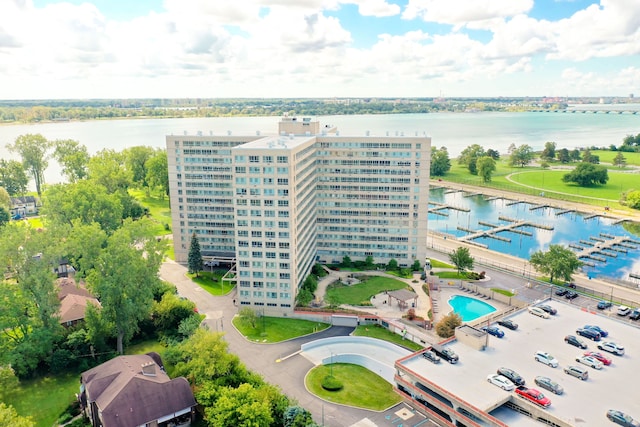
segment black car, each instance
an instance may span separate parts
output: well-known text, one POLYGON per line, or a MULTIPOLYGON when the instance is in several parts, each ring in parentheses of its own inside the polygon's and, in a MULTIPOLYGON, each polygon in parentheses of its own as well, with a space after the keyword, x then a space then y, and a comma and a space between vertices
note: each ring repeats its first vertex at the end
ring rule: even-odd
POLYGON ((567 343, 575 346, 582 349, 587 349, 587 346, 585 342, 573 335, 569 335, 565 336, 564 341, 567 343))
POLYGON ((558 296, 562 296, 566 295, 569 291, 565 288, 560 288, 554 293, 558 296))
POLYGON ((632 320, 639 320, 640 318, 640 309, 634 309, 631 313, 630 317, 628 317, 632 320))
POLYGON ((538 305, 539 309, 540 308, 551 315, 553 315, 557 314, 557 310, 549 305, 544 304, 542 305, 538 305))
POLYGON ((578 294, 576 292, 572 291, 568 291, 565 295, 565 298, 570 300, 574 299, 578 297, 578 294))
POLYGON ((518 328, 518 324, 517 324, 512 321, 508 319, 502 319, 502 320, 497 321, 498 325, 502 326, 511 330, 515 330, 518 328))
POLYGON ((431 350, 435 354, 451 364, 455 364, 459 361, 459 357, 454 351, 447 347, 437 344, 433 344, 431 350))
POLYGON ((441 360, 435 353, 429 350, 427 350, 422 354, 424 358, 430 361, 435 364, 439 364, 441 360))
POLYGON ((522 377, 517 373, 511 369, 502 367, 497 370, 497 374, 505 376, 507 378, 513 382, 517 387, 525 385, 525 381, 523 377, 522 377))
POLYGON ((572 282, 568 282, 570 283, 566 283, 565 286, 570 287, 568 288, 576 289, 576 284, 572 282))
POLYGON ((592 329, 584 328, 578 328, 576 331, 577 334, 594 341, 600 341, 601 337, 600 333, 592 329))
POLYGON ((616 410, 608 410, 606 415, 609 420, 615 423, 625 427, 636 427, 640 426, 640 422, 634 419, 630 416, 620 411, 616 410))

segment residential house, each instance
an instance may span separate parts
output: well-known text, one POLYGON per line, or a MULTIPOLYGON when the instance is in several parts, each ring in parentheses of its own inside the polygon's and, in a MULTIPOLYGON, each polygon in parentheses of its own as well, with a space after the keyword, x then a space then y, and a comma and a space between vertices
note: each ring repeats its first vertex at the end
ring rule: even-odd
POLYGON ((24 196, 22 197, 11 198, 12 208, 11 206, 10 214, 12 218, 23 218, 28 215, 37 214, 38 210, 37 203, 37 199, 33 196, 24 196))
POLYGON ((58 297, 60 301, 60 310, 59 308, 60 323, 65 326, 73 326, 84 320, 87 306, 90 304, 100 307, 100 303, 86 288, 83 284, 76 284, 75 280, 68 278, 62 278, 57 280, 58 292, 58 297))
POLYGON ((119 356, 81 374, 81 382, 79 400, 83 411, 94 427, 128 427, 143 426, 154 427, 189 426, 195 414, 195 398, 188 382, 184 377, 170 379, 164 369, 160 356, 153 352, 142 355, 119 356))

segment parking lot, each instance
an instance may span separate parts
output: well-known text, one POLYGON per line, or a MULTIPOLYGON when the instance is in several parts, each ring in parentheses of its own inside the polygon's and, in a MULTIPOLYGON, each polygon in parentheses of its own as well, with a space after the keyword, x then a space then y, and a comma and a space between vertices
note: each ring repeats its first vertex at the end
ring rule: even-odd
MULTIPOLYGON (((510 318, 520 325, 516 331, 501 328, 505 333, 504 339, 489 336, 487 348, 483 351, 475 350, 459 342, 453 342, 450 346, 460 357, 460 361, 456 366, 445 363, 435 365, 417 356, 404 362, 409 368, 476 407, 483 410, 491 410, 511 394, 487 382, 486 376, 502 366, 516 370, 526 381, 526 386, 535 387, 534 378, 539 375, 547 376, 564 386, 565 394, 558 396, 543 390, 553 403, 547 410, 572 425, 583 426, 613 425, 604 417, 608 409, 619 409, 640 420, 640 403, 634 391, 640 379, 640 329, 629 325, 627 319, 618 318, 614 308, 605 315, 594 308, 596 302, 591 302, 592 310, 581 305, 581 297, 570 302, 559 298, 546 302, 558 311, 556 315, 546 319, 521 311, 510 318), (574 360, 585 351, 565 343, 564 338, 567 334, 576 335, 576 328, 586 325, 598 325, 610 333, 604 340, 612 340, 625 347, 625 355, 621 357, 607 353, 603 353, 614 362, 599 371, 588 367, 589 379, 585 382, 563 373, 564 366, 579 364, 574 360), (539 350, 551 353, 559 362, 559 367, 552 368, 534 360, 534 353, 539 350)), ((500 408, 490 413, 511 426, 529 426, 533 421, 508 409, 500 408)), ((585 339, 589 350, 598 351, 594 342, 585 339)))

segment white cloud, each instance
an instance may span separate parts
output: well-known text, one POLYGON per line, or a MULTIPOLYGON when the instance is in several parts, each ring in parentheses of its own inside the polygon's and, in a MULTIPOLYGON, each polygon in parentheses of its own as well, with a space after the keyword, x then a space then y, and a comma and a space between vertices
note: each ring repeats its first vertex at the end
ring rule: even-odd
POLYGON ((404 19, 411 19, 420 18, 425 21, 460 26, 475 22, 492 21, 496 18, 505 18, 528 12, 533 6, 533 0, 410 0, 403 15, 404 19))
POLYGON ((366 16, 385 17, 398 15, 400 12, 400 8, 398 5, 389 3, 384 0, 360 0, 353 3, 358 5, 358 9, 361 15, 366 16))

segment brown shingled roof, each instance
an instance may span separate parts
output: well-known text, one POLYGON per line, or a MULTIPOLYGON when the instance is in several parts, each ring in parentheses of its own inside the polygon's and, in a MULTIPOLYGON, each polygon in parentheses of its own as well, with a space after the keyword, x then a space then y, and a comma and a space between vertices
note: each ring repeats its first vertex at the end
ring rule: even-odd
POLYGON ((142 425, 193 407, 196 403, 188 381, 183 377, 171 379, 150 355, 134 355, 117 357, 83 373, 81 378, 86 390, 88 404, 95 402, 101 412, 104 427, 126 427, 142 425), (142 365, 148 366, 151 370, 155 370, 155 375, 145 375, 142 371, 142 365))

